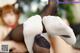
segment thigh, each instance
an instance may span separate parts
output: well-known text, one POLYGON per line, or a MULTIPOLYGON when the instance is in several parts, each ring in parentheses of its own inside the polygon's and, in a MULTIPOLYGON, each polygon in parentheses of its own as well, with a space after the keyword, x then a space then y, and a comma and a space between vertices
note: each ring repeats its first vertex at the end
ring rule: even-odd
POLYGON ((56 37, 50 37, 50 40, 52 44, 54 51, 54 53, 73 53, 73 51, 72 46, 71 46, 68 44, 62 39, 58 36, 54 36, 56 37))

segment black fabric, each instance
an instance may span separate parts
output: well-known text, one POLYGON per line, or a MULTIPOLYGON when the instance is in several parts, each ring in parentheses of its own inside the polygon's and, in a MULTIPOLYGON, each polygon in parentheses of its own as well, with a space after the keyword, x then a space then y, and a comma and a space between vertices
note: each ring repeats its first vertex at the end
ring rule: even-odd
POLYGON ((63 37, 68 38, 72 38, 68 35, 60 35, 63 37))
POLYGON ((5 40, 12 40, 18 42, 24 42, 23 29, 23 24, 22 24, 20 25, 19 25, 9 33, 5 40))
POLYGON ((35 37, 34 43, 35 43, 41 47, 48 48, 49 50, 50 46, 50 45, 48 41, 43 37, 39 34, 35 37))
POLYGON ((45 27, 42 21, 43 29, 43 33, 46 33, 47 32, 45 27))
MULTIPOLYGON (((24 43, 25 47, 26 47, 24 40, 23 29, 23 24, 19 25, 8 34, 8 35, 4 40, 4 41, 11 40, 17 42, 24 43)), ((12 52, 15 48, 12 48, 8 51, 12 52)), ((29 51, 25 52, 25 53, 29 53, 27 52, 29 51)), ((18 50, 18 52, 19 52, 19 51, 18 50)))
POLYGON ((73 24, 75 25, 70 25, 70 26, 73 30, 75 34, 75 35, 79 35, 80 33, 80 24, 73 24))
MULTIPOLYGON (((37 35, 36 36, 34 40, 33 49, 34 53, 50 53, 50 45, 48 41, 43 37, 39 34, 37 35), (42 51, 43 50, 45 51, 42 51)), ((9 33, 5 40, 12 40, 17 42, 21 42, 25 44, 24 40, 23 29, 23 24, 22 24, 18 26, 9 33)), ((30 52, 25 52, 28 53, 30 52)), ((10 51, 12 51, 11 49, 10 51)), ((26 45, 26 47, 27 47, 27 46, 26 45)))

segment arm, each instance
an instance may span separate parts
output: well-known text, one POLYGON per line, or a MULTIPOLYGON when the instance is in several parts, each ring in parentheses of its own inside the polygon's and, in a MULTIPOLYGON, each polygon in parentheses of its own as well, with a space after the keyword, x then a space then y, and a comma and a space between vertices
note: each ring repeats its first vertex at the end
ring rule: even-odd
POLYGON ((19 43, 12 41, 4 41, 0 43, 0 46, 4 44, 4 45, 8 45, 9 48, 9 52, 22 52, 23 53, 27 51, 27 49, 25 45, 26 44, 20 43, 19 43))
POLYGON ((3 32, 4 28, 3 30, 3 27, 0 26, 0 43, 5 37, 5 36, 3 32))

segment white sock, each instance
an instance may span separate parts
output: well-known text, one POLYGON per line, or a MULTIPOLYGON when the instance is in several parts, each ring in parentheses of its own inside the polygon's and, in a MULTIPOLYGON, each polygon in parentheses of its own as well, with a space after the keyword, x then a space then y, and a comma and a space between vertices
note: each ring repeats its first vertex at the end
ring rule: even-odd
POLYGON ((34 39, 37 34, 41 34, 43 30, 42 21, 41 17, 38 15, 34 16, 33 16, 29 18, 25 23, 24 21, 23 27, 23 31, 25 43, 29 52, 29 53, 33 53, 33 50, 32 50, 34 39))
POLYGON ((61 38, 65 40, 68 44, 72 45, 75 44, 76 40, 76 39, 75 35, 73 31, 61 18, 57 16, 47 16, 43 17, 43 23, 46 29, 47 33, 51 35, 52 37, 57 35, 61 36, 61 38))

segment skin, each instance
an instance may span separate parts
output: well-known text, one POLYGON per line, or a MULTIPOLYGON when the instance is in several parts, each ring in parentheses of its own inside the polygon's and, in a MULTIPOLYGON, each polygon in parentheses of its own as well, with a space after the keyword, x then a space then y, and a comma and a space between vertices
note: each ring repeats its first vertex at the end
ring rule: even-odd
MULTIPOLYGON (((0 26, 0 30, 1 28, 0 33, 0 44, 3 44, 1 43, 5 44, 6 42, 10 47, 11 45, 10 51, 13 52, 18 52, 16 51, 22 52, 26 52, 27 50, 27 48, 26 48, 24 43, 20 42, 17 42, 13 40, 9 40, 9 42, 6 38, 8 34, 9 34, 12 29, 12 28, 16 27, 17 23, 18 23, 18 19, 16 15, 12 12, 11 12, 9 13, 8 13, 4 15, 3 16, 2 21, 3 19, 4 25, 2 26, 0 26), (4 40, 5 39, 7 40, 4 40)), ((13 35, 13 37, 14 37, 14 36, 13 35)))
POLYGON ((27 49, 23 43, 19 43, 14 41, 8 40, 10 41, 4 41, 0 43, 0 45, 3 44, 8 45, 9 49, 9 51, 13 53, 14 52, 23 52, 23 53, 27 51, 27 49))
POLYGON ((9 12, 11 13, 8 13, 4 15, 3 16, 2 20, 5 26, 11 28, 13 28, 17 26, 18 24, 18 19, 19 19, 17 15, 13 12, 9 12))
POLYGON ((16 21, 17 21, 16 16, 13 12, 6 14, 3 18, 4 21, 6 25, 10 26, 15 25, 16 21))
POLYGON ((16 27, 17 23, 17 20, 19 19, 17 19, 15 14, 11 12, 12 13, 5 14, 2 19, 5 25, 1 26, 0 25, 0 29, 3 29, 1 30, 0 30, 1 32, 0 33, 1 39, 0 40, 3 40, 12 29, 12 28, 16 27))
MULTIPOLYGON (((6 41, 12 40, 18 43, 23 43, 25 46, 24 39, 22 31, 23 33, 23 25, 24 24, 20 25, 17 27, 12 31, 10 33, 4 40, 8 40, 6 41)), ((42 46, 41 46, 37 43, 40 43, 38 40, 38 42, 34 41, 33 48, 34 53, 50 53, 50 49, 48 48, 42 47, 45 45, 47 44, 45 43, 42 44, 42 43, 40 44, 44 45, 42 46), (42 50, 43 50, 43 51, 42 52, 42 50)), ((43 41, 44 40, 40 41, 43 42, 43 41)), ((44 37, 43 39, 45 40, 44 37)), ((27 48, 25 49, 27 50, 27 48)), ((25 51, 27 52, 29 51, 25 51)), ((14 50, 13 49, 13 51, 14 51, 14 50)))

